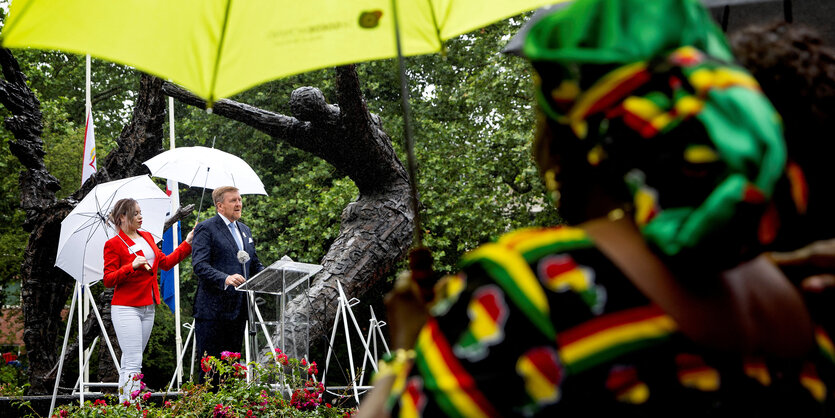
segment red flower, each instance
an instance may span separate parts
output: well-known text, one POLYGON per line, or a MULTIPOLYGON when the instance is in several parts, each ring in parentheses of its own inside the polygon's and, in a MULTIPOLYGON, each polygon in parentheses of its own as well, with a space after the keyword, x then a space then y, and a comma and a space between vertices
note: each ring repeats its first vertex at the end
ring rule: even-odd
POLYGON ((107 404, 105 400, 102 399, 98 399, 94 401, 94 405, 97 406, 107 406, 107 404))
POLYGON ((234 377, 239 378, 241 378, 245 376, 245 372, 247 371, 247 367, 239 363, 235 363, 233 364, 234 372, 234 377))
POLYGON ((229 417, 233 416, 233 414, 231 410, 231 406, 227 406, 225 407, 221 404, 216 404, 216 405, 213 411, 213 418, 218 418, 229 417))
POLYGON ((317 365, 315 361, 314 361, 312 362, 311 362, 309 367, 307 371, 308 374, 313 375, 314 375, 318 374, 318 370, 317 365))
POLYGON ((300 363, 302 367, 307 366, 307 362, 306 359, 302 358, 300 363))
POLYGON ((223 351, 221 354, 221 360, 229 361, 233 361, 238 360, 241 358, 241 354, 239 353, 232 352, 228 351, 223 351))
POLYGON ((210 356, 202 359, 201 360, 201 368, 204 373, 208 373, 211 369, 210 359, 214 358, 210 356))

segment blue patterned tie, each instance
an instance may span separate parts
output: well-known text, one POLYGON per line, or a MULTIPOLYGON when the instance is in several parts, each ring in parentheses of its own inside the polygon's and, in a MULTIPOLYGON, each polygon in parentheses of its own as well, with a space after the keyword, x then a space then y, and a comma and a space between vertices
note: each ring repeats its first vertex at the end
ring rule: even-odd
POLYGON ((232 222, 228 224, 228 226, 233 237, 237 245, 239 250, 243 250, 243 245, 241 239, 241 238, 235 229, 235 224, 236 223, 232 222))

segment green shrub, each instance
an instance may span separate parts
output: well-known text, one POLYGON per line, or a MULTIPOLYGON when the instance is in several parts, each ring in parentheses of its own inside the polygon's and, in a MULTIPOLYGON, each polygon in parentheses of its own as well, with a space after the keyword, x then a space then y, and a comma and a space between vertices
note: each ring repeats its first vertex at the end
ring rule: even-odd
MULTIPOLYGON (((220 359, 211 356, 201 359, 201 367, 206 375, 207 384, 186 383, 179 398, 167 400, 158 405, 152 402, 151 394, 142 382, 140 389, 130 394, 131 400, 121 403, 114 397, 103 400, 87 401, 82 405, 65 405, 56 408, 52 417, 176 417, 185 416, 222 418, 243 417, 348 417, 355 411, 351 408, 325 403, 322 396, 324 388, 316 379, 318 368, 315 362, 290 358, 277 349, 273 360, 264 365, 253 362, 245 365, 241 363, 239 353, 223 352, 220 359), (215 389, 210 382, 215 375, 219 385, 215 389), (245 375, 252 371, 253 378, 248 383, 245 375)), ((143 375, 136 377, 141 380, 143 375)))

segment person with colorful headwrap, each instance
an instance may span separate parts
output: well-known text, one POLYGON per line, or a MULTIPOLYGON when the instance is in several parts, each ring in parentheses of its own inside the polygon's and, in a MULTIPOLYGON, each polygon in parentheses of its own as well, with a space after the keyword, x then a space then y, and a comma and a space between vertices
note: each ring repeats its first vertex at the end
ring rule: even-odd
POLYGON ((815 328, 799 294, 776 268, 757 254, 775 239, 777 223, 766 208, 786 165, 786 154, 777 113, 747 71, 735 65, 724 37, 697 0, 580 0, 538 22, 530 31, 523 51, 533 64, 541 121, 533 152, 551 197, 570 226, 522 229, 464 255, 460 274, 443 278, 435 288, 434 299, 424 305, 408 280, 399 280, 387 303, 395 353, 381 363, 374 392, 364 402, 359 416, 378 416, 384 404, 401 416, 496 416, 618 413, 638 416, 819 415, 831 409, 835 379, 835 348, 827 334, 815 328))

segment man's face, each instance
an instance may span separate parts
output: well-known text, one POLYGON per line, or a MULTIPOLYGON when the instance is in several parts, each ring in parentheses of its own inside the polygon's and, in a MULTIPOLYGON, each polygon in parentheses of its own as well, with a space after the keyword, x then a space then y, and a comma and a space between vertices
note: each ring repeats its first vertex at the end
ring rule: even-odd
POLYGON ((222 199, 217 205, 218 214, 219 213, 231 221, 236 221, 241 217, 242 211, 242 200, 238 191, 230 191, 223 194, 222 199))

